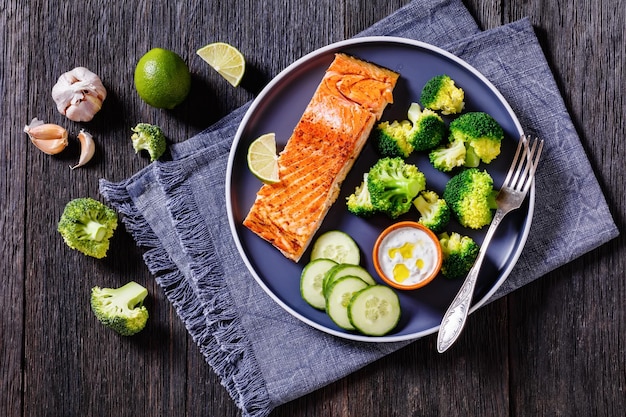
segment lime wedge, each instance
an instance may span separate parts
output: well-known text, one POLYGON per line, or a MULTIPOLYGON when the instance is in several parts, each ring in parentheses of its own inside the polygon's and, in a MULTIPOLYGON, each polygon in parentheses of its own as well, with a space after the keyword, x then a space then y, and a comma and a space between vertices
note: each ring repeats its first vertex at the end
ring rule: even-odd
POLYGON ((275 133, 267 133, 254 140, 248 148, 247 159, 248 166, 253 175, 263 182, 269 184, 276 183, 279 181, 279 177, 275 137, 275 133))
POLYGON ((241 52, 233 46, 222 42, 215 42, 207 45, 197 50, 197 54, 232 85, 237 87, 242 80, 245 70, 245 59, 241 52))

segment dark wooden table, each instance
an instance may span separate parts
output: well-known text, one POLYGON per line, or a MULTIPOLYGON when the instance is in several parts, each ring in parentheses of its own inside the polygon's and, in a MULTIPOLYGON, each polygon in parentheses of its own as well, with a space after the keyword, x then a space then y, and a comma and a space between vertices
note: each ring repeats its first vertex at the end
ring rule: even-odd
MULTIPOLYGON (((65 202, 74 197, 98 197, 98 179, 122 180, 148 164, 147 158, 134 155, 129 143, 129 129, 141 120, 159 124, 174 142, 185 140, 252 98, 268 80, 301 55, 327 44, 350 37, 404 5, 408 0, 347 0, 97 1, 5 0, 0 7, 0 47, 3 60, 0 75, 0 125, 2 129, 0 160, 0 216, 2 275, 0 282, 0 416, 236 416, 240 414, 142 262, 142 254, 122 227, 113 239, 110 260, 96 260, 67 249, 55 229, 65 202), (21 128, 34 116, 65 125, 75 135, 80 127, 56 112, 49 91, 59 75, 79 64, 96 69, 110 92, 104 109, 88 127, 99 143, 96 159, 83 169, 72 171, 67 168, 78 160, 77 145, 59 157, 46 156, 29 143, 21 128), (137 58, 154 45, 176 50, 188 63, 194 75, 194 89, 188 101, 171 113, 150 108, 135 95, 132 76, 137 58), (132 279, 149 287, 151 319, 146 330, 133 338, 121 338, 97 324, 88 306, 89 289, 104 282, 121 282, 132 279), (221 40, 238 46, 248 59, 249 71, 244 88, 231 88, 194 55, 198 46, 221 40)), ((475 313, 455 348, 444 355, 436 354, 435 337, 427 337, 335 383, 276 409, 271 416, 623 416, 626 409, 626 252, 622 236, 475 313)), ((626 9, 620 0, 557 2, 547 1, 465 0, 483 30, 529 16, 536 30, 576 127, 620 229, 624 224, 626 140, 625 117, 626 9)))

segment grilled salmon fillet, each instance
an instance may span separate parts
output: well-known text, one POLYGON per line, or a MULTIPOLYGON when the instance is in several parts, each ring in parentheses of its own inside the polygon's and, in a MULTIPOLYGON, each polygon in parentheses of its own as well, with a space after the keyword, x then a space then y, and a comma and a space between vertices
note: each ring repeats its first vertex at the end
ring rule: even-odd
POLYGON ((273 184, 264 184, 259 190, 255 201, 243 223, 250 230, 276 247, 288 258, 296 262, 300 259, 330 208, 337 198, 342 183, 362 149, 375 123, 381 116, 386 106, 393 101, 392 91, 400 75, 390 70, 345 54, 338 53, 324 75, 312 98, 278 159, 280 182, 273 184))

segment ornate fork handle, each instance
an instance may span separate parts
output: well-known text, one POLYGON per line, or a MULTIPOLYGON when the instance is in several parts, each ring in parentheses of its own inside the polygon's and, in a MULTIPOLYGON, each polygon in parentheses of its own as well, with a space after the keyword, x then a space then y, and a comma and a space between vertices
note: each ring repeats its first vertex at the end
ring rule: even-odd
POLYGON ((497 228, 507 213, 499 208, 495 213, 491 224, 486 234, 476 260, 474 264, 460 289, 443 317, 438 334, 437 345, 438 352, 441 353, 448 349, 456 340, 460 334, 465 324, 470 308, 476 282, 490 242, 497 228))
POLYGON ((536 140, 530 144, 526 136, 522 135, 519 142, 513 161, 502 186, 496 198, 498 207, 483 241, 476 260, 467 277, 442 319, 438 335, 437 348, 440 353, 445 351, 455 342, 466 322, 479 272, 485 257, 487 249, 495 231, 506 214, 520 207, 526 196, 532 184, 535 172, 543 146, 543 140, 536 140))

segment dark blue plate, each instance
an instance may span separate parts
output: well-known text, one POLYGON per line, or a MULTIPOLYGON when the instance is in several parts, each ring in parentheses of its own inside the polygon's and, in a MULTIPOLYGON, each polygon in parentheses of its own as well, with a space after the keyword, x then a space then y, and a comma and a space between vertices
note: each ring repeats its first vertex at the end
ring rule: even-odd
MULTIPOLYGON (((395 330, 384 337, 369 337, 341 329, 323 312, 310 307, 300 296, 299 279, 303 267, 309 260, 310 247, 298 264, 288 260, 279 251, 244 227, 242 223, 254 201, 261 184, 248 170, 246 160, 247 148, 254 139, 265 133, 275 132, 279 150, 284 146, 335 54, 342 52, 397 71, 401 76, 394 91, 394 103, 387 107, 382 120, 405 119, 410 102, 419 102, 419 94, 426 81, 437 74, 448 74, 465 92, 465 111, 484 111, 493 116, 503 127, 505 134, 501 155, 489 165, 483 166, 494 178, 495 186, 499 188, 511 163, 522 129, 506 100, 486 78, 465 62, 445 51, 427 44, 406 39, 389 37, 368 37, 339 42, 310 53, 288 67, 269 83, 252 104, 239 127, 230 153, 226 181, 226 197, 230 226, 241 256, 258 283, 283 308, 304 322, 325 332, 352 340, 387 342, 414 339, 437 331, 444 312, 461 285, 461 280, 448 280, 440 275, 426 287, 411 291, 399 291, 403 317, 395 330)), ((534 203, 534 188, 524 206, 505 218, 491 244, 476 287, 473 310, 483 304, 506 279, 522 251, 529 231, 534 203)), ((344 182, 340 195, 325 219, 317 235, 332 229, 342 230, 354 238, 362 250, 362 263, 377 279, 371 259, 371 252, 377 235, 393 221, 382 216, 362 220, 346 211, 345 200, 362 180, 362 176, 378 158, 372 144, 368 143, 344 182)), ((427 187, 441 194, 450 175, 433 169, 425 153, 417 153, 407 160, 417 165, 427 178, 427 187)), ((486 230, 476 231, 465 229, 453 222, 448 229, 472 236, 480 245, 486 230)), ((397 220, 416 220, 419 214, 414 210, 397 220)))

